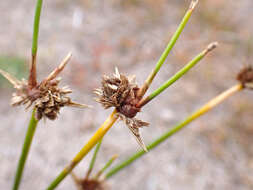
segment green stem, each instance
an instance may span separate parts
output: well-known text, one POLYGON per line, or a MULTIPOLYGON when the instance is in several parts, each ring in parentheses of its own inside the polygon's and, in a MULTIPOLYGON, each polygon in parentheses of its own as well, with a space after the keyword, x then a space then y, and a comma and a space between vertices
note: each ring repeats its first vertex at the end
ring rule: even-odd
POLYGON ((180 78, 186 73, 193 67, 201 60, 212 50, 217 46, 217 42, 216 42, 209 44, 207 48, 199 54, 184 67, 174 75, 157 89, 148 96, 142 99, 137 105, 137 107, 142 107, 165 90, 180 78))
POLYGON ((105 165, 97 174, 95 177, 95 179, 97 179, 98 181, 98 179, 105 171, 105 170, 109 168, 118 156, 116 155, 114 155, 105 165))
MULTIPOLYGON (((32 116, 28 127, 26 137, 24 142, 20 159, 18 165, 15 178, 14 181, 13 190, 18 190, 21 180, 25 164, 29 151, 38 122, 39 121, 35 119, 35 110, 33 110, 32 116)), ((35 87, 37 83, 36 78, 36 61, 37 49, 38 39, 39 29, 40 17, 42 5, 43 0, 37 0, 34 19, 33 37, 32 48, 32 62, 30 70, 30 74, 28 82, 30 88, 31 88, 35 87)))
POLYGON ((36 60, 37 56, 38 42, 39 29, 40 19, 41 12, 43 0, 37 0, 37 2, 36 6, 34 19, 33 32, 32 50, 32 62, 30 70, 30 74, 28 84, 29 82, 29 87, 32 88, 36 86, 37 85, 36 72, 37 74, 36 67, 36 60))
POLYGON ((165 61, 168 55, 174 46, 179 37, 186 25, 188 21, 192 14, 192 13, 198 2, 199 1, 193 0, 189 8, 183 18, 175 33, 173 35, 167 46, 157 63, 154 69, 150 74, 144 84, 140 90, 138 94, 139 97, 142 97, 146 92, 153 80, 156 75, 165 61))
POLYGON ((97 154, 100 148, 102 143, 102 138, 98 143, 94 151, 92 159, 90 163, 88 171, 86 177, 88 179, 94 167, 95 162, 96 160, 97 154))
POLYGON ((33 138, 36 129, 37 123, 38 125, 38 120, 36 120, 34 116, 35 114, 35 110, 34 110, 31 117, 29 125, 27 131, 23 146, 21 155, 19 160, 17 169, 15 178, 13 188, 11 189, 16 190, 18 190, 19 186, 21 181, 22 175, 29 151, 33 138))
POLYGON ((43 0, 37 0, 37 3, 35 13, 34 19, 33 32, 32 50, 32 55, 36 55, 37 53, 38 40, 39 30, 40 18, 42 6, 43 0))
MULTIPOLYGON (((201 116, 202 115, 206 113, 213 108, 221 103, 226 99, 231 96, 235 93, 240 91, 244 88, 243 87, 240 83, 230 88, 211 100, 195 112, 189 116, 184 120, 162 135, 155 140, 150 144, 147 147, 148 150, 151 150, 156 147, 161 143, 163 142, 173 135, 178 132, 190 123, 201 116)), ((133 155, 110 170, 106 175, 106 179, 110 178, 121 170, 128 166, 146 153, 148 153, 143 150, 137 152, 133 155)))

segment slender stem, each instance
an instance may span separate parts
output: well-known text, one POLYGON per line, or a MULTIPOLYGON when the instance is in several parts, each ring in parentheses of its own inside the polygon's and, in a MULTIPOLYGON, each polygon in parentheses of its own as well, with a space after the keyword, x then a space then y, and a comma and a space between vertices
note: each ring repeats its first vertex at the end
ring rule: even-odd
POLYGON ((175 82, 191 69, 193 67, 201 60, 211 51, 215 48, 217 47, 217 42, 214 42, 210 44, 209 43, 208 47, 199 54, 184 67, 174 75, 157 89, 148 96, 142 99, 137 105, 137 107, 142 107, 165 90, 171 85, 175 82))
POLYGON ((113 125, 116 121, 118 118, 118 116, 114 114, 118 113, 117 112, 115 109, 110 116, 107 119, 95 133, 90 139, 84 146, 76 155, 73 159, 68 166, 65 167, 62 171, 55 179, 47 188, 47 190, 51 190, 55 189, 62 180, 72 171, 75 167, 89 152, 103 137, 107 132, 113 125))
POLYGON ((39 30, 40 18, 42 6, 43 0, 37 0, 37 3, 36 7, 34 20, 33 31, 33 35, 32 50, 32 55, 36 55, 37 53, 38 40, 39 30))
MULTIPOLYGON (((18 190, 21 180, 25 164, 29 151, 38 122, 39 121, 35 119, 35 110, 33 110, 32 116, 27 130, 26 137, 24 142, 20 159, 18 165, 15 178, 14 181, 13 190, 18 190)), ((29 83, 29 87, 32 88, 37 85, 36 74, 36 59, 37 49, 38 39, 39 27, 40 17, 42 6, 42 0, 37 0, 36 8, 35 10, 33 34, 32 51, 32 62, 30 70, 30 74, 28 82, 29 83)))
POLYGON ((174 46, 179 37, 192 14, 192 13, 198 2, 197 0, 193 0, 191 3, 191 4, 183 18, 175 33, 173 35, 167 46, 157 63, 154 69, 150 74, 139 91, 138 93, 138 97, 140 97, 140 98, 145 94, 153 80, 156 75, 165 61, 168 55, 174 46))
POLYGON ((86 179, 88 179, 94 167, 94 165, 96 160, 97 154, 100 148, 102 143, 102 138, 98 143, 94 151, 92 159, 90 163, 88 171, 86 175, 86 179))
POLYGON ((34 116, 35 114, 35 110, 34 110, 31 117, 29 125, 27 130, 26 135, 23 146, 21 155, 19 160, 17 169, 15 178, 13 188, 11 189, 15 190, 18 190, 21 180, 24 168, 27 158, 30 148, 33 138, 38 122, 38 120, 36 120, 34 116))
POLYGON ((118 155, 114 155, 105 165, 96 175, 95 178, 96 179, 98 180, 101 175, 105 172, 105 170, 109 168, 115 160, 116 159, 118 158, 118 155))
POLYGON ((38 40, 39 30, 40 18, 42 6, 43 0, 37 0, 37 2, 36 6, 34 19, 33 32, 32 50, 31 52, 32 56, 32 62, 30 70, 29 83, 30 88, 35 87, 37 83, 36 76, 36 60, 37 54, 38 40))
MULTIPOLYGON (((146 147, 149 151, 154 148, 158 146, 158 145, 166 140, 182 129, 190 123, 216 106, 235 93, 238 92, 243 89, 243 85, 242 87, 241 83, 230 88, 211 100, 195 112, 189 116, 184 120, 162 135, 156 139, 146 147)), ((106 175, 107 179, 111 177, 117 173, 124 168, 128 166, 133 162, 142 156, 146 153, 146 152, 142 150, 137 152, 133 155, 127 159, 110 170, 106 175)))

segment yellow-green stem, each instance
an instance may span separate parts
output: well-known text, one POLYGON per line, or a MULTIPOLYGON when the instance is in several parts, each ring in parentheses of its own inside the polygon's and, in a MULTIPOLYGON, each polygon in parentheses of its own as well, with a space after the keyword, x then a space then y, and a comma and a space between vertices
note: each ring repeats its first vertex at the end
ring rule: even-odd
POLYGON ((97 145, 94 151, 93 156, 90 163, 88 171, 86 175, 86 179, 88 179, 94 167, 97 155, 98 152, 100 148, 102 143, 102 138, 97 144, 97 145))
MULTIPOLYGON (((201 116, 202 115, 206 113, 213 108, 221 103, 226 99, 235 93, 238 92, 243 89, 243 85, 239 84, 232 87, 219 95, 211 100, 195 112, 189 116, 184 120, 162 135, 156 139, 146 147, 149 151, 158 146, 158 145, 166 140, 178 132, 190 123, 201 116)), ((146 153, 146 152, 142 150, 137 152, 124 161, 120 163, 110 170, 106 175, 107 179, 111 177, 123 169, 131 164, 146 153)))
POLYGON ((84 146, 76 155, 73 159, 68 166, 66 166, 63 170, 55 179, 47 188, 47 190, 52 190, 56 188, 59 184, 75 167, 90 151, 104 136, 110 128, 111 128, 118 118, 118 116, 114 114, 118 113, 117 112, 115 109, 110 116, 107 119, 95 133, 84 146))
POLYGON ((36 74, 36 60, 37 56, 38 42, 39 30, 40 18, 43 1, 44 0, 37 0, 35 12, 34 18, 33 31, 33 35, 32 48, 31 53, 32 57, 32 61, 30 70, 29 83, 30 88, 35 87, 37 83, 36 74))
POLYGON ((138 93, 138 97, 140 97, 140 98, 145 94, 153 80, 156 75, 165 61, 168 55, 174 46, 182 32, 190 18, 194 9, 196 6, 198 2, 197 0, 193 0, 189 8, 183 18, 175 33, 173 35, 167 46, 157 63, 154 69, 150 74, 139 91, 138 93))
POLYGON ((19 188, 20 183, 22 178, 22 173, 23 175, 24 168, 28 155, 33 138, 38 122, 38 120, 36 120, 34 116, 35 114, 35 110, 33 110, 33 111, 28 128, 26 134, 26 135, 23 146, 21 155, 19 160, 17 169, 14 181, 13 188, 11 189, 16 190, 20 189, 19 188))
POLYGON ((199 54, 184 67, 169 79, 157 89, 148 96, 142 99, 137 105, 137 107, 142 107, 157 96, 165 90, 179 79, 185 74, 199 62, 210 52, 217 47, 218 43, 216 42, 212 42, 214 43, 209 44, 205 50, 204 50, 199 54))
POLYGON ((118 155, 114 155, 105 165, 96 175, 95 178, 96 179, 98 180, 101 175, 110 167, 115 160, 116 158, 117 160, 118 155))

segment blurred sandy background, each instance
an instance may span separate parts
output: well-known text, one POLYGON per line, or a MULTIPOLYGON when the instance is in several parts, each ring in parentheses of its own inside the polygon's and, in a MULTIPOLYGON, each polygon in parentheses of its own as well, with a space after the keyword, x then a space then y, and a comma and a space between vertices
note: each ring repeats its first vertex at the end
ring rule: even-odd
MULTIPOLYGON (((47 121, 39 123, 24 174, 21 189, 30 190, 44 189, 56 176, 80 149, 112 110, 104 111, 93 99, 92 90, 99 86, 101 74, 111 74, 116 65, 123 73, 136 74, 140 85, 154 66, 189 5, 190 0, 92 0, 45 0, 43 6, 39 39, 38 62, 38 76, 41 80, 60 62, 70 50, 73 54, 72 60, 63 73, 62 85, 67 84, 75 91, 72 95, 74 100, 92 105, 94 109, 81 110, 72 108, 64 108, 56 122, 47 121)), ((112 190, 186 190, 219 189, 248 190, 253 189, 253 116, 252 92, 245 91, 234 96, 201 118, 120 173, 111 178, 108 182, 112 190)), ((156 88, 164 81, 182 67, 212 41, 219 41, 220 46, 178 82, 145 107, 138 117, 151 123, 150 127, 141 131, 146 143, 157 137, 213 97, 237 82, 234 78, 238 70, 252 61, 253 37, 252 0, 200 0, 199 4, 178 42, 152 85, 151 90, 156 88)), ((0 5, 0 67, 9 71, 19 77, 27 77, 26 71, 30 58, 33 19, 35 0, 5 1, 1 0, 0 5)), ((0 77, 0 188, 6 190, 11 188, 26 129, 30 114, 25 112, 23 107, 10 108, 9 102, 13 89, 0 77)), ((123 159, 140 148, 126 126, 119 121, 104 138, 102 149, 99 153, 96 170, 100 169, 109 158, 116 153, 120 155, 118 161, 123 159)), ((84 176, 90 158, 89 154, 74 171, 78 176, 84 176)), ((73 182, 69 176, 57 189, 61 190, 76 189, 73 182)))

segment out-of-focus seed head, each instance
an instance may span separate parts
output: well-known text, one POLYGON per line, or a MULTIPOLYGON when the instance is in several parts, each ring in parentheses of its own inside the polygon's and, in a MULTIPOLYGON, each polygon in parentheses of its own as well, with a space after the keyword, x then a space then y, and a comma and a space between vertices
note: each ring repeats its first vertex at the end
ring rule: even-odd
POLYGON ((253 89, 253 70, 252 66, 248 66, 244 68, 238 73, 237 78, 237 80, 242 84, 244 88, 253 89))
POLYGON ((0 73, 13 84, 14 88, 16 88, 16 92, 12 94, 11 105, 15 106, 22 105, 26 105, 26 109, 27 108, 34 106, 36 112, 35 116, 39 121, 42 117, 52 120, 56 119, 59 113, 61 107, 67 106, 84 107, 88 107, 85 105, 72 102, 70 98, 66 95, 72 92, 69 88, 65 87, 61 88, 58 86, 61 79, 55 79, 58 75, 64 68, 71 56, 71 54, 69 54, 57 68, 47 77, 40 83, 33 86, 29 85, 29 82, 23 79, 22 81, 17 80, 17 79, 4 71, 0 70, 0 73))
POLYGON ((97 180, 93 179, 83 179, 85 180, 81 180, 80 183, 79 182, 81 188, 79 189, 82 190, 106 190, 106 188, 102 181, 97 180))
POLYGON ((73 173, 71 173, 72 178, 74 181, 78 190, 107 190, 109 189, 107 184, 106 184, 104 180, 94 179, 96 178, 90 178, 92 179, 87 178, 81 179, 83 178, 79 178, 73 173))
POLYGON ((148 123, 142 121, 135 118, 136 114, 141 110, 136 106, 139 101, 137 94, 139 88, 135 81, 135 76, 126 76, 120 73, 116 67, 114 75, 112 76, 103 76, 100 88, 96 89, 94 91, 97 96, 96 101, 100 103, 106 110, 111 107, 115 107, 121 120, 125 122, 125 123, 132 132, 136 138, 138 142, 144 150, 147 150, 145 146, 139 133, 139 128, 144 126, 148 126, 148 123))

